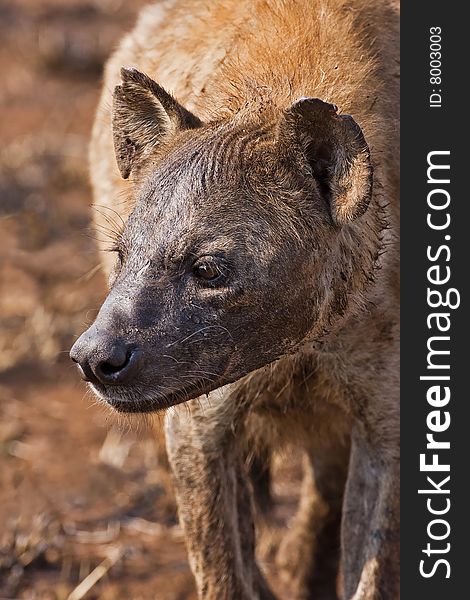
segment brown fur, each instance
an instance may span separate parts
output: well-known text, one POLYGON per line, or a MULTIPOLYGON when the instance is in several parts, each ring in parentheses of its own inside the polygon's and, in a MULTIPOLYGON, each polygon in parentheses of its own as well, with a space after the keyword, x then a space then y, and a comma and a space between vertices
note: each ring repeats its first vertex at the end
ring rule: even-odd
MULTIPOLYGON (((247 165, 255 210, 264 210, 255 200, 263 193, 272 215, 262 213, 269 229, 260 259, 267 265, 283 230, 302 240, 302 228, 295 223, 293 205, 305 190, 306 179, 292 179, 291 168, 296 159, 290 147, 297 139, 306 153, 322 153, 315 143, 345 123, 332 117, 307 114, 297 100, 311 96, 337 105, 359 124, 367 142, 341 166, 339 152, 336 173, 330 182, 332 230, 323 217, 314 216, 316 252, 321 257, 308 273, 298 272, 298 312, 311 314, 309 330, 285 332, 290 341, 277 354, 259 358, 204 397, 181 396, 193 410, 170 409, 166 417, 167 446, 175 480, 180 517, 200 598, 235 600, 273 597, 255 561, 251 502, 242 460, 261 440, 275 448, 294 441, 307 449, 314 475, 306 476, 304 499, 292 533, 282 547, 278 563, 290 573, 293 598, 335 598, 336 553, 322 533, 338 527, 345 469, 349 466, 343 509, 341 536, 344 600, 396 600, 399 595, 398 554, 399 443, 398 388, 398 155, 397 16, 388 3, 376 0, 226 0, 215 2, 170 0, 148 7, 107 64, 104 89, 91 141, 91 173, 96 203, 127 217, 156 167, 183 148, 209 148, 227 127, 241 138, 250 127, 254 133, 238 159, 238 172, 247 165), (126 104, 141 106, 160 124, 158 129, 135 128, 144 136, 137 145, 128 139, 133 126, 126 104), (125 65, 135 66, 175 95, 188 114, 143 79, 119 71, 125 65), (316 283, 315 293, 307 305, 302 280, 307 277, 316 283), (296 131, 312 118, 316 135, 311 140, 296 131), (368 195, 369 151, 375 176, 372 196, 368 195), (290 198, 279 201, 276 190, 288 182, 290 198), (272 171, 277 187, 267 189, 263 178, 272 171), (113 143, 111 109, 114 88, 115 139, 113 143), (279 156, 284 152, 287 167, 283 173, 279 156), (114 144, 120 161, 121 173, 114 158, 114 144), (355 204, 358 197, 367 198, 367 203, 355 204)), ((268 311, 256 313, 256 296, 250 300, 261 331, 268 311)), ((286 304, 292 293, 287 286, 278 304, 286 304)), ((108 254, 103 262, 110 273, 115 259, 108 254)), ((233 185, 231 171, 226 172, 227 186, 233 185)), ((348 134, 337 130, 346 147, 348 134)))

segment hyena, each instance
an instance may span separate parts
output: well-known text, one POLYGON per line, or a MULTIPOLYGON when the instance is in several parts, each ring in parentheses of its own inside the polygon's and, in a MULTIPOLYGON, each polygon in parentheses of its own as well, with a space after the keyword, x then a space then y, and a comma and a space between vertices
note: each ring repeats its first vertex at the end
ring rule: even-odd
POLYGON ((283 565, 292 570, 292 598, 335 598, 340 546, 341 598, 348 600, 390 600, 399 598, 398 214, 398 14, 390 3, 379 0, 164 0, 143 10, 133 31, 126 36, 106 65, 104 87, 92 136, 91 175, 96 203, 118 213, 123 223, 102 263, 109 274, 109 292, 93 325, 76 341, 70 355, 96 394, 121 413, 165 412, 165 437, 191 566, 200 598, 234 600, 275 598, 256 560, 251 489, 243 460, 249 454, 294 443, 304 448, 309 462, 299 514, 284 545, 283 565))

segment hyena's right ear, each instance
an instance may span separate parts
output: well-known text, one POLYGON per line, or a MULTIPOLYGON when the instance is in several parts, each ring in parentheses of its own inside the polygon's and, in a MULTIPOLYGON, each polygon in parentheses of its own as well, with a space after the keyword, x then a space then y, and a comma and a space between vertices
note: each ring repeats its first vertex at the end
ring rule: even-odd
POLYGON ((127 68, 121 68, 122 84, 115 87, 113 98, 113 115, 112 120, 114 144, 118 167, 124 179, 128 178, 132 170, 138 162, 151 152, 166 136, 178 130, 195 128, 202 125, 201 121, 177 102, 174 98, 159 85, 145 74, 135 69, 127 68))
POLYGON ((289 143, 293 138, 302 149, 312 174, 319 184, 328 203, 333 222, 339 227, 361 216, 366 210, 372 197, 373 171, 369 148, 361 128, 350 115, 339 114, 336 106, 323 101, 317 98, 303 97, 285 111, 281 123, 280 138, 289 143))

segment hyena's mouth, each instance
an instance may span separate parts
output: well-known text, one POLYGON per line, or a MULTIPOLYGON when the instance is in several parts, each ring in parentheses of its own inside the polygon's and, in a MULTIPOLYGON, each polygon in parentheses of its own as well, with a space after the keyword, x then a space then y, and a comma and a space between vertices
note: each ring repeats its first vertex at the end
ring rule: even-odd
POLYGON ((219 387, 225 383, 222 379, 209 383, 204 380, 197 380, 188 384, 181 389, 169 390, 157 386, 150 388, 142 386, 129 387, 107 386, 97 382, 89 383, 89 387, 100 400, 104 401, 117 412, 122 413, 157 413, 175 405, 183 403, 196 398, 213 390, 219 387))
POLYGON ((70 354, 72 359, 77 365, 80 375, 89 385, 98 398, 104 401, 119 413, 143 413, 158 412, 171 406, 191 400, 211 391, 224 384, 231 363, 229 354, 206 368, 194 360, 188 361, 179 360, 169 355, 159 355, 155 361, 135 342, 128 342, 122 337, 107 335, 105 330, 93 325, 75 342, 70 354))

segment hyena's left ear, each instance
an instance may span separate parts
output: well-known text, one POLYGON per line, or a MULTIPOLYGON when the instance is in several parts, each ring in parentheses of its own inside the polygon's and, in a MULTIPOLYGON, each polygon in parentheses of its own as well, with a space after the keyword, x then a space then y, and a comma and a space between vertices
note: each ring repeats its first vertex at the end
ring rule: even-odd
POLYGON ((365 212, 369 204, 372 192, 373 170, 370 159, 370 152, 361 129, 350 115, 338 115, 336 106, 314 98, 302 98, 284 112, 285 126, 301 145, 313 175, 326 195, 330 208, 331 215, 335 224, 342 225, 357 218, 365 212))
POLYGON ((113 98, 113 114, 112 118, 114 145, 118 166, 123 178, 128 178, 133 168, 169 135, 179 130, 195 128, 202 125, 201 121, 194 115, 182 106, 167 92, 158 84, 145 74, 135 69, 121 68, 121 74, 122 84, 115 87, 113 98))

